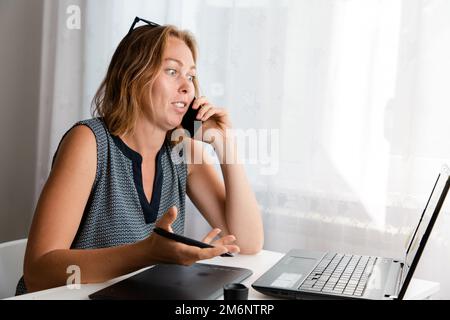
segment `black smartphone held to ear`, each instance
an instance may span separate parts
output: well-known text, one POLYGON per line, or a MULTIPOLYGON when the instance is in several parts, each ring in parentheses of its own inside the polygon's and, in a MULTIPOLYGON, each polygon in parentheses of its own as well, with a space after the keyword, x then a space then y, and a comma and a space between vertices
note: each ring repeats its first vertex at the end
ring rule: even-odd
POLYGON ((201 121, 196 119, 198 112, 198 110, 194 110, 192 107, 196 99, 195 96, 193 100, 188 108, 188 110, 184 116, 181 124, 184 129, 188 130, 189 133, 191 138, 193 138, 196 131, 200 128, 201 124, 201 121), (198 123, 195 122, 198 121, 198 123))

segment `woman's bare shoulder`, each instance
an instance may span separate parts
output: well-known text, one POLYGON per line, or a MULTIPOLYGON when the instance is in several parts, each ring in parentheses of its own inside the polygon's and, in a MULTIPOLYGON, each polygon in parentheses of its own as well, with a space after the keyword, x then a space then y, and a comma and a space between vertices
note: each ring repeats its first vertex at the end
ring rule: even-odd
POLYGON ((69 131, 62 141, 57 152, 53 166, 56 170, 62 166, 77 170, 90 171, 92 176, 92 170, 95 176, 97 157, 97 149, 95 136, 92 130, 88 127, 84 125, 77 125, 69 131))

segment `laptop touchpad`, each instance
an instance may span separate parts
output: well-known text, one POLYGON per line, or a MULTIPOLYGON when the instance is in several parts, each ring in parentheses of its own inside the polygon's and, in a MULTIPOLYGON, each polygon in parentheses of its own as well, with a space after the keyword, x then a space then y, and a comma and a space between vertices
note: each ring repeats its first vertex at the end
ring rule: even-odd
POLYGON ((307 276, 315 264, 317 259, 312 258, 308 258, 289 256, 282 264, 281 271, 275 279, 270 285, 274 287, 291 288, 297 287, 299 282, 305 277, 307 276))

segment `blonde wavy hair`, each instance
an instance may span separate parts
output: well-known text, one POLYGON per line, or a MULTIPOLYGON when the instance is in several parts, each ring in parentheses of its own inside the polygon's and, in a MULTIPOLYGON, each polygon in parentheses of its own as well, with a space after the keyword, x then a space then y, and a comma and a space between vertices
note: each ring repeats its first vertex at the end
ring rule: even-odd
MULTIPOLYGON (((132 133, 139 115, 142 111, 142 106, 149 104, 150 110, 154 110, 150 94, 153 85, 162 65, 164 52, 170 37, 174 37, 184 41, 192 53, 194 62, 197 63, 197 45, 194 37, 189 31, 181 30, 171 25, 164 26, 142 26, 135 29, 120 42, 112 58, 106 75, 95 95, 92 104, 92 115, 98 117, 102 117, 110 133, 117 136, 132 133)), ((195 95, 199 94, 198 80, 194 78, 195 95)))

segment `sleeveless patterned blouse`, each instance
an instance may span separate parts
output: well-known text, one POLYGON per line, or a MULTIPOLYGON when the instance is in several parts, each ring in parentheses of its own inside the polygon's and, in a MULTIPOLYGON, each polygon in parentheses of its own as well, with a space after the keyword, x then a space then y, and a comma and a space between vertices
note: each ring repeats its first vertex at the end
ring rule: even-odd
MULTIPOLYGON (((157 220, 172 206, 176 206, 178 210, 178 217, 172 225, 174 233, 184 234, 186 184, 187 174, 187 165, 183 158, 183 152, 182 148, 170 146, 170 142, 166 140, 157 155, 155 177, 152 197, 150 203, 146 198, 143 187, 141 167, 142 161, 141 155, 128 147, 119 137, 111 135, 100 117, 88 120, 81 121, 73 126, 84 125, 90 128, 95 135, 97 146, 97 167, 95 180, 79 228, 70 249, 94 249, 118 246, 137 242, 144 239, 150 235, 157 220)), ((23 276, 17 286, 16 295, 23 294, 27 292, 23 276)))

